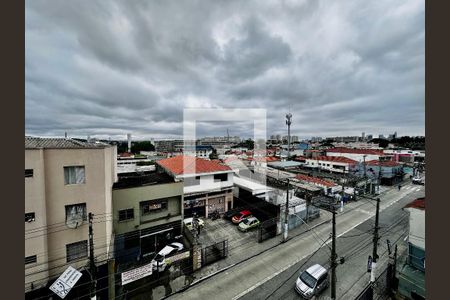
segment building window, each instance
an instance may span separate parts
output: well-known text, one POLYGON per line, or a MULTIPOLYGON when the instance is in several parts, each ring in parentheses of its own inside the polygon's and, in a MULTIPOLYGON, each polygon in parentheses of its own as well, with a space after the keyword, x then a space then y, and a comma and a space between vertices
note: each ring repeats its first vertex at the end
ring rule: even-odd
POLYGON ((25 178, 29 177, 33 177, 33 169, 25 169, 25 178))
POLYGON ((35 213, 33 212, 29 213, 25 213, 25 222, 29 222, 27 223, 35 221, 35 213))
POLYGON ((186 186, 190 186, 199 185, 200 183, 200 177, 198 176, 194 177, 196 178, 192 177, 188 177, 184 179, 184 185, 186 186))
POLYGON ((75 261, 76 260, 87 257, 88 255, 88 242, 89 241, 86 240, 82 241, 69 244, 66 245, 66 250, 67 262, 75 261))
POLYGON ((65 206, 66 216, 66 225, 71 228, 75 228, 79 226, 82 222, 87 220, 86 205, 86 203, 79 203, 81 204, 67 205, 65 206))
POLYGON ((151 201, 141 202, 141 213, 143 216, 146 215, 157 212, 161 212, 162 211, 167 210, 168 206, 168 201, 166 200, 162 200, 164 201, 151 201))
POLYGON ((129 209, 119 210, 118 215, 119 213, 118 220, 119 222, 124 221, 130 220, 134 219, 134 209, 133 208, 129 209))
POLYGON ((228 173, 224 173, 226 174, 214 174, 214 182, 220 182, 227 181, 228 179, 228 173))
POLYGON ((85 167, 83 166, 67 166, 69 167, 64 167, 64 180, 66 185, 71 184, 84 184, 85 182, 85 167))
POLYGON ((32 255, 32 256, 25 257, 25 265, 35 263, 37 262, 37 257, 36 255, 32 255))

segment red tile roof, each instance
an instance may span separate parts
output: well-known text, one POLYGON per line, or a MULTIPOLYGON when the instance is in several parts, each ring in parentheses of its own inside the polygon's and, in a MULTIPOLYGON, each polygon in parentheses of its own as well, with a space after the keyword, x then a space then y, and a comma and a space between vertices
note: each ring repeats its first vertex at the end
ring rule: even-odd
POLYGON ((422 210, 425 210, 425 198, 418 198, 405 206, 404 208, 414 208, 422 210))
POLYGON ((393 161, 383 161, 381 162, 377 160, 372 160, 365 163, 368 165, 374 166, 378 166, 380 165, 384 167, 397 167, 402 165, 398 163, 393 161))
POLYGON ((341 163, 355 164, 358 162, 356 161, 345 157, 333 156, 318 156, 314 158, 308 158, 310 159, 324 161, 336 162, 341 163))
POLYGON ((227 171, 232 170, 228 166, 221 164, 216 161, 212 161, 204 159, 191 156, 186 156, 180 155, 177 156, 157 161, 156 163, 169 172, 175 175, 188 174, 194 174, 211 173, 227 171), (184 170, 184 163, 186 164, 186 168, 184 170), (194 168, 194 163, 195 165, 195 171, 194 168))
POLYGON ((325 180, 315 177, 313 177, 301 174, 297 174, 296 178, 300 180, 301 180, 315 184, 324 186, 329 187, 337 186, 338 185, 333 182, 325 180))
POLYGON ((379 155, 383 155, 383 151, 382 150, 368 149, 357 149, 341 147, 337 147, 335 148, 327 149, 327 154, 328 152, 341 153, 347 153, 360 154, 379 155))

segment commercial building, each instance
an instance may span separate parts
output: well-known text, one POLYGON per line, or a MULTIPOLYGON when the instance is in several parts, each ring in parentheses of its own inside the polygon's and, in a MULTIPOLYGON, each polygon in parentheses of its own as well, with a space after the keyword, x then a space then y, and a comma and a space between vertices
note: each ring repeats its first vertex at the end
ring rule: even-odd
POLYGON ((116 179, 116 163, 117 147, 97 142, 93 143, 82 142, 66 138, 42 138, 25 136, 25 292, 44 287, 48 281, 57 277, 69 266, 79 268, 87 264, 89 257, 88 213, 94 213, 93 231, 95 239, 94 248, 95 261, 100 262, 108 258, 112 251, 112 220, 106 216, 112 216, 112 187, 116 179))
POLYGON ((175 181, 184 181, 184 186, 183 190, 184 196, 184 215, 189 218, 194 212, 199 216, 207 217, 212 212, 216 210, 221 213, 225 212, 233 207, 233 170, 229 167, 216 161, 212 161, 195 157, 182 155, 157 161, 157 165, 168 174, 173 177, 175 181))
POLYGON ((354 175, 364 176, 364 174, 367 178, 380 180, 380 183, 386 185, 392 185, 401 182, 403 179, 403 166, 399 163, 392 161, 385 161, 374 160, 370 161, 366 161, 365 167, 363 163, 358 164, 358 168, 354 175))
POLYGON ((339 185, 331 181, 323 179, 302 174, 297 174, 295 178, 302 182, 308 183, 321 188, 323 191, 325 195, 332 195, 338 192, 342 191, 342 186, 339 185))
POLYGON ((114 184, 112 193, 113 207, 113 221, 115 253, 116 262, 120 263, 137 261, 137 260, 154 254, 181 234, 183 214, 183 183, 174 181, 172 177, 162 172, 149 172, 142 174, 128 174, 119 177, 119 181, 114 184))
POLYGON ((356 167, 358 162, 349 158, 341 156, 319 156, 314 158, 306 158, 304 166, 310 168, 334 172, 339 173, 348 173, 356 167))
POLYGON ((379 160, 381 156, 382 158, 384 155, 382 150, 370 149, 359 149, 345 148, 341 148, 335 147, 337 148, 327 149, 326 152, 326 156, 344 157, 360 162, 372 160, 379 160))

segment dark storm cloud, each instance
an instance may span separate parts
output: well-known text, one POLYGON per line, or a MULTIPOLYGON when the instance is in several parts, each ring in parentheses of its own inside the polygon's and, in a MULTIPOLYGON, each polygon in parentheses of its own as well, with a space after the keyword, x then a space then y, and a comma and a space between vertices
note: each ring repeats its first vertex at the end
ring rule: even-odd
MULTIPOLYGON (((183 108, 267 108, 267 134, 285 134, 284 115, 288 109, 294 114, 292 132, 303 137, 315 135, 355 135, 363 131, 374 134, 394 132, 407 135, 424 134, 424 1, 370 1, 363 4, 359 1, 191 1, 75 1, 65 2, 37 0, 26 2, 26 76, 25 107, 26 133, 36 135, 63 135, 66 130, 72 136, 124 137, 129 131, 137 138, 154 138, 175 137, 182 135, 183 108)), ((225 135, 228 127, 233 135, 253 136, 252 126, 237 124, 203 124, 197 131, 200 135, 225 135)))

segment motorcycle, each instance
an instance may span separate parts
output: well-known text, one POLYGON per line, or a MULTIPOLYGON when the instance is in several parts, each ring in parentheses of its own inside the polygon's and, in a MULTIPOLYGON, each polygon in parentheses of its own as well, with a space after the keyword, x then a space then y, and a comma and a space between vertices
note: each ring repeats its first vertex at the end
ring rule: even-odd
POLYGON ((215 220, 220 218, 220 213, 216 210, 214 211, 210 214, 210 216, 211 220, 215 220))

